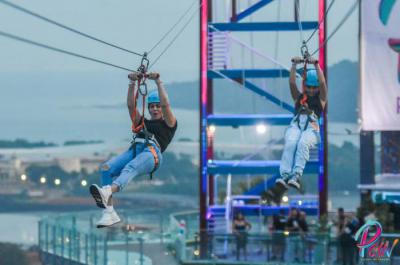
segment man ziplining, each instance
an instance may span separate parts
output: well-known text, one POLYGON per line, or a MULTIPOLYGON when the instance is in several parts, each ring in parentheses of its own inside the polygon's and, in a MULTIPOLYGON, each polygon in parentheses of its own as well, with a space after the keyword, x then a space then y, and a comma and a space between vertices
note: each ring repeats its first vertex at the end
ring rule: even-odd
POLYGON ((111 226, 121 221, 113 206, 112 194, 123 190, 126 185, 135 177, 152 173, 159 168, 162 162, 162 154, 166 149, 174 136, 177 126, 177 121, 171 109, 166 91, 158 73, 151 73, 147 74, 136 72, 128 75, 131 82, 128 89, 127 104, 132 124, 133 138, 131 147, 125 152, 111 159, 103 164, 101 168, 101 178, 102 188, 95 184, 90 186, 90 192, 98 207, 103 208, 103 214, 100 220, 96 224, 98 228, 111 226), (145 102, 145 97, 147 93, 147 86, 144 93, 140 90, 146 79, 154 80, 157 86, 157 90, 150 91, 147 97, 147 106, 151 119, 149 120, 144 117, 144 105, 142 115, 137 109, 137 100, 140 93, 143 97, 143 105, 145 102))

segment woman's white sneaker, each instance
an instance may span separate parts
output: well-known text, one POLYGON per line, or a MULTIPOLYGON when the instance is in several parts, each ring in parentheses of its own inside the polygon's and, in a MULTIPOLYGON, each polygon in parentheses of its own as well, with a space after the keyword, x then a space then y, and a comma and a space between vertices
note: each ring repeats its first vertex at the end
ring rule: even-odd
POLYGON ((112 207, 110 207, 104 210, 103 211, 102 217, 100 219, 96 224, 97 228, 101 228, 108 227, 120 222, 121 220, 117 213, 116 212, 112 207))
POLYGON ((107 208, 107 204, 110 197, 112 195, 111 186, 105 186, 101 188, 97 185, 96 184, 92 184, 89 189, 90 189, 90 192, 96 203, 98 207, 103 208, 107 208))

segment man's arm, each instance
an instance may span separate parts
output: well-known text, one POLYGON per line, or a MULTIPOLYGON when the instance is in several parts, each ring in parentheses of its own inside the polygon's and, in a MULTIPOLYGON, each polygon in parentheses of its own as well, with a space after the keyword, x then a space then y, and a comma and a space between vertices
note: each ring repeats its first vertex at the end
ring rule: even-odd
POLYGON ((131 120, 134 124, 136 127, 139 123, 141 118, 141 116, 137 110, 136 111, 136 115, 135 117, 134 101, 134 97, 135 81, 139 80, 138 79, 138 75, 136 73, 132 73, 128 75, 128 77, 131 81, 130 85, 129 83, 127 98, 127 105, 129 113, 131 120))
POLYGON ((173 113, 172 112, 169 102, 167 93, 162 82, 158 73, 150 73, 149 75, 149 79, 155 80, 157 86, 160 99, 160 104, 161 106, 164 119, 168 126, 172 128, 176 125, 176 119, 173 113))
POLYGON ((298 88, 296 82, 296 66, 299 62, 300 64, 301 58, 299 57, 295 57, 293 58, 292 59, 292 66, 290 71, 290 75, 289 82, 291 95, 293 100, 296 101, 297 101, 298 97, 299 97, 300 93, 298 90, 298 88))

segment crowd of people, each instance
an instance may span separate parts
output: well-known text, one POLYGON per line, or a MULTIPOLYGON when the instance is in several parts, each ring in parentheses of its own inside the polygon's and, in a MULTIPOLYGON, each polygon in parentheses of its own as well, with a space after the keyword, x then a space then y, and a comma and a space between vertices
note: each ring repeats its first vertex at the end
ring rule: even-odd
MULTIPOLYGON (((304 263, 311 262, 315 245, 319 243, 315 231, 311 232, 306 213, 294 207, 290 209, 288 214, 282 209, 276 214, 272 216, 272 220, 268 224, 268 229, 271 236, 270 261, 304 263)), ((342 208, 339 208, 336 215, 331 220, 333 230, 335 230, 336 248, 335 264, 346 265, 350 265, 357 264, 358 260, 356 241, 354 240, 354 236, 357 231, 364 223, 364 218, 356 217, 355 214, 346 214, 342 208)), ((232 232, 235 237, 236 243, 236 259, 240 261, 242 252, 244 260, 247 260, 248 248, 248 234, 252 227, 250 223, 241 212, 236 214, 232 223, 232 232)))

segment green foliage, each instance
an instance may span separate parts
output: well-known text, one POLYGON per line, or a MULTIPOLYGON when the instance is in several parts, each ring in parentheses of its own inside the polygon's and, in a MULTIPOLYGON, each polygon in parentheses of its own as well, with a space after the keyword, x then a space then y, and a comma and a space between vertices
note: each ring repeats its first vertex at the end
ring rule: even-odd
POLYGON ((89 141, 81 140, 69 140, 64 142, 64 146, 70 146, 79 145, 96 144, 104 143, 104 141, 100 140, 87 140, 89 141))
POLYGON ((25 254, 17 245, 8 243, 0 243, 0 264, 9 265, 28 265, 28 261, 26 256, 25 254))
POLYGON ((0 148, 35 148, 50 147, 54 147, 58 145, 54 143, 47 143, 42 141, 36 142, 30 142, 24 139, 16 138, 18 139, 12 140, 0 140, 0 148))
POLYGON ((177 155, 171 152, 164 152, 163 155, 163 162, 161 166, 154 175, 154 178, 158 178, 166 182, 166 184, 162 186, 156 187, 152 187, 144 188, 144 190, 151 189, 155 192, 159 192, 177 194, 181 194, 197 196, 198 192, 198 166, 194 165, 192 161, 192 156, 185 154, 181 154, 177 155))

